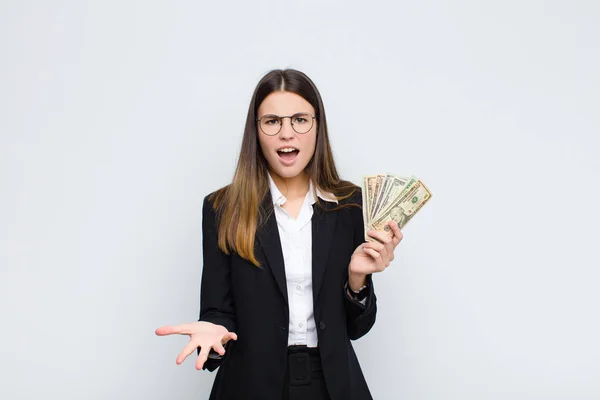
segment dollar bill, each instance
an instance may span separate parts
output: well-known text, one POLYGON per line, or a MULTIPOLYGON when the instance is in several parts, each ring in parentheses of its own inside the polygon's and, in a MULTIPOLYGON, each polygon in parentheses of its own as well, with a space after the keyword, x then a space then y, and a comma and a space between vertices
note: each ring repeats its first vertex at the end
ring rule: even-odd
POLYGON ((399 177, 391 175, 388 175, 388 184, 385 188, 380 201, 378 205, 376 213, 374 213, 374 218, 376 218, 382 210, 385 210, 389 203, 398 197, 403 190, 405 184, 409 178, 399 177))
POLYGON ((371 229, 388 232, 392 233, 387 223, 392 220, 396 222, 401 229, 406 225, 427 202, 432 196, 431 192, 421 180, 413 176, 405 183, 404 188, 397 198, 391 201, 387 207, 379 213, 377 217, 369 222, 366 230, 371 229))
POLYGON ((380 195, 380 191, 385 175, 376 175, 375 182, 375 187, 373 192, 373 196, 371 204, 371 210, 369 215, 369 219, 373 219, 375 210, 375 204, 380 195))
POLYGON ((381 183, 377 196, 373 205, 372 215, 371 218, 375 218, 378 214, 387 191, 391 181, 392 180, 391 175, 387 174, 382 176, 380 181, 381 183))
POLYGON ((366 215, 365 222, 367 217, 370 217, 373 200, 375 196, 375 187, 376 183, 377 175, 370 176, 364 176, 364 188, 363 192, 365 193, 365 197, 363 203, 366 206, 364 210, 366 215))
POLYGON ((419 178, 413 175, 411 177, 407 178, 401 188, 399 193, 394 198, 389 201, 386 207, 378 212, 371 220, 372 221, 374 220, 383 214, 387 209, 392 204, 397 201, 400 196, 404 195, 405 191, 410 190, 413 186, 413 185, 419 181, 419 178))
POLYGON ((371 176, 363 176, 362 203, 362 209, 364 224, 364 236, 366 241, 368 237, 367 232, 369 217, 370 204, 373 193, 375 178, 377 177, 371 176))
POLYGON ((388 221, 395 220, 402 229, 407 223, 431 197, 431 192, 419 178, 415 176, 408 177, 389 174, 373 175, 363 176, 363 204, 364 236, 366 241, 374 241, 377 240, 367 235, 367 231, 372 228, 389 232, 388 221))

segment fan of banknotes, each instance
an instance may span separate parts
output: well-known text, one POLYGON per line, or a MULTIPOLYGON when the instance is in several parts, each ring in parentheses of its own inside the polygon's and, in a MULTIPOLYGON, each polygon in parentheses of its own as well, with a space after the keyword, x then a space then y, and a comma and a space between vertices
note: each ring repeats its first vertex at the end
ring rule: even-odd
POLYGON ((431 198, 432 194, 422 180, 415 176, 407 177, 384 174, 364 176, 362 192, 363 196, 363 215, 365 224, 365 240, 370 241, 376 240, 366 233, 370 229, 392 233, 387 223, 392 220, 402 229, 427 202, 431 198))

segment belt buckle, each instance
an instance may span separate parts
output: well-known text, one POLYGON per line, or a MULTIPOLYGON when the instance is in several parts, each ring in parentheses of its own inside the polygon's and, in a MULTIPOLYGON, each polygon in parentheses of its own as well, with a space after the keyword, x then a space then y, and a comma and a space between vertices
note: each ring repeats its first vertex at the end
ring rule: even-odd
POLYGON ((311 383, 310 357, 308 353, 297 353, 293 354, 290 354, 288 358, 290 378, 290 385, 305 385, 311 383))

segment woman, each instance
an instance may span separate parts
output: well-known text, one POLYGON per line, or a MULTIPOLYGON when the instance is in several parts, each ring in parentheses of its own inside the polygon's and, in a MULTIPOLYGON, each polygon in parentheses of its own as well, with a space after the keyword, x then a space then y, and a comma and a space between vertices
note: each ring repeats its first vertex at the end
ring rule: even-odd
POLYGON ((270 71, 258 84, 251 99, 238 164, 232 183, 206 197, 203 206, 203 258, 200 317, 198 322, 158 328, 157 335, 188 334, 190 341, 176 359, 178 365, 197 349, 198 353, 196 368, 212 371, 219 367, 209 399, 258 399, 262 400, 301 399, 363 400, 372 398, 350 341, 364 336, 375 323, 376 299, 371 275, 384 270, 394 258, 394 250, 403 237, 395 222, 390 222, 391 236, 383 232, 368 232, 376 241, 364 242, 361 188, 340 179, 335 166, 329 141, 324 107, 319 93, 313 82, 302 72, 288 69, 270 71))

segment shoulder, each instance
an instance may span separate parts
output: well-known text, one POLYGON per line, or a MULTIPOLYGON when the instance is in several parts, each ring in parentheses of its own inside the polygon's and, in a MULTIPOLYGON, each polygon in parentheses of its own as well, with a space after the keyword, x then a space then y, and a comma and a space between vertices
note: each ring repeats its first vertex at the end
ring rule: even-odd
POLYGON ((338 191, 335 193, 339 200, 338 207, 335 208, 338 212, 340 222, 343 222, 343 228, 353 231, 355 247, 356 248, 363 237, 364 224, 363 209, 362 188, 348 181, 339 182, 343 185, 343 190, 338 191))
POLYGON ((221 204, 222 204, 226 196, 228 190, 231 185, 228 185, 216 190, 209 193, 204 197, 203 203, 204 207, 209 206, 214 210, 221 204))
POLYGON ((362 188, 359 186, 349 181, 341 181, 340 184, 336 190, 335 194, 339 199, 339 205, 342 206, 347 205, 362 206, 362 188))
POLYGON ((220 214, 223 209, 226 199, 227 191, 230 185, 228 185, 219 189, 209 193, 204 197, 202 209, 203 209, 203 217, 209 217, 212 219, 219 219, 220 214))

